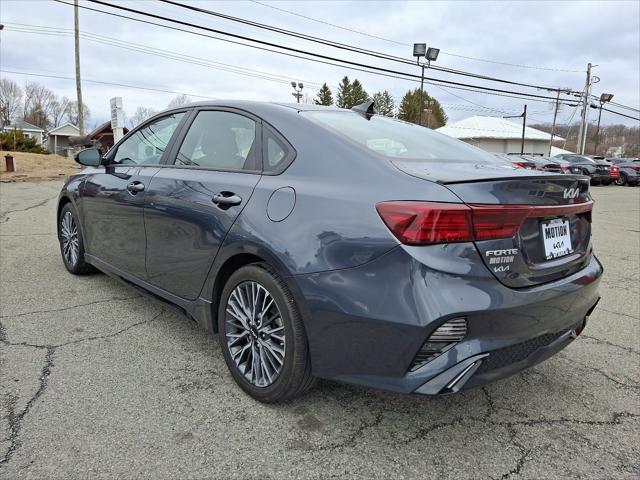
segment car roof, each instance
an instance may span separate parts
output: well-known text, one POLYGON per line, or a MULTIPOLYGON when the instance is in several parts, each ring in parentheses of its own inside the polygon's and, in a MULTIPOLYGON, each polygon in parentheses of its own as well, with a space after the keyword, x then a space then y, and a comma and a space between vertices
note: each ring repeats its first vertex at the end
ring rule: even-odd
POLYGON ((327 106, 312 104, 297 103, 275 102, 256 101, 246 100, 229 100, 221 99, 219 100, 199 101, 183 105, 178 108, 193 107, 225 107, 236 108, 246 110, 251 112, 256 111, 272 111, 276 110, 285 111, 293 111, 297 112, 304 111, 316 111, 320 110, 337 111, 349 111, 351 110, 331 106, 327 106))

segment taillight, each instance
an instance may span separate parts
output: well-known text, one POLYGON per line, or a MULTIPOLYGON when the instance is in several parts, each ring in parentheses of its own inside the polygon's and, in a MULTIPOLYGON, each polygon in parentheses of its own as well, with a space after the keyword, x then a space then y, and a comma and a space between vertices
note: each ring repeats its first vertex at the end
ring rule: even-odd
POLYGON ((639 172, 640 172, 640 166, 632 166, 631 168, 636 171, 639 172))
POLYGON ((383 221, 400 242, 411 245, 431 244, 472 241, 472 225, 471 208, 463 204, 432 203, 415 201, 378 202, 376 208, 383 221))
POLYGON ((527 163, 523 162, 515 161, 510 162, 515 166, 519 168, 527 168, 527 163))
POLYGON ((378 203, 376 208, 384 223, 401 243, 409 245, 423 245, 487 240, 513 237, 527 218, 555 217, 565 215, 586 213, 592 210, 593 201, 578 204, 541 206, 515 205, 473 205, 412 201, 391 201, 378 203))

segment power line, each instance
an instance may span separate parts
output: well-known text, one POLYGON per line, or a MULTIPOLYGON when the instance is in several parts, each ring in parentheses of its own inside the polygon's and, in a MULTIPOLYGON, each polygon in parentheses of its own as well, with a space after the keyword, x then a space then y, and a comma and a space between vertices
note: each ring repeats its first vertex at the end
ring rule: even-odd
MULTIPOLYGON (((288 14, 292 15, 336 28, 372 38, 389 42, 397 45, 408 46, 412 46, 411 44, 389 39, 338 25, 312 17, 307 16, 285 9, 271 5, 255 0, 249 0, 255 3, 265 7, 284 12, 288 14)), ((480 58, 456 54, 449 52, 442 51, 439 53, 449 56, 488 63, 492 63, 507 66, 522 68, 575 73, 584 73, 583 70, 577 70, 546 67, 535 66, 511 63, 480 58)))
MULTIPOLYGON (((129 88, 152 91, 164 93, 168 93, 185 95, 191 97, 201 98, 211 100, 216 99, 213 97, 205 96, 196 94, 170 90, 161 88, 149 87, 145 87, 128 84, 95 80, 83 78, 83 82, 84 82, 129 88)), ((75 77, 61 75, 43 74, 13 70, 2 68, 0 72, 7 73, 29 76, 41 77, 58 79, 71 80, 75 81, 75 77)))
MULTIPOLYGON (((416 61, 387 54, 382 52, 366 49, 329 40, 258 22, 199 7, 177 2, 173 0, 158 0, 160 1, 178 7, 254 27, 298 38, 344 50, 413 66, 414 66, 416 61)), ((513 81, 439 66, 433 65, 428 68, 456 75, 465 76, 513 85, 539 89, 550 91, 558 91, 562 89, 513 81)), ((103 3, 97 0, 96 3, 103 3)))
POLYGON ((602 110, 624 117, 638 121, 640 121, 640 118, 631 116, 623 113, 614 111, 603 107, 602 110))
MULTIPOLYGON (((290 77, 286 77, 268 72, 235 66, 188 55, 182 53, 166 50, 144 45, 86 32, 81 32, 81 36, 86 40, 127 50, 143 53, 187 63, 255 78, 259 78, 283 84, 290 84, 290 77)), ((55 36, 65 36, 69 37, 73 35, 72 33, 63 28, 40 26, 28 26, 36 28, 29 28, 25 27, 12 27, 7 31, 55 36)), ((309 85, 320 87, 320 84, 308 80, 300 79, 309 85)), ((6 22, 6 25, 26 25, 24 24, 15 24, 11 22, 6 22)))
MULTIPOLYGON (((89 0, 89 1, 113 8, 191 27, 225 35, 260 44, 283 49, 323 59, 322 61, 289 53, 234 41, 213 37, 188 30, 176 29, 190 33, 213 38, 255 48, 304 59, 362 71, 369 73, 408 80, 422 78, 418 75, 384 68, 329 56, 268 42, 237 34, 222 31, 201 25, 191 23, 163 16, 97 0, 89 0), (341 62, 336 65, 337 64, 326 61, 341 62), (354 66, 369 69, 354 68, 354 66)), ((510 94, 532 99, 557 100, 553 97, 521 92, 517 92, 435 78, 431 77, 424 77, 426 80, 440 82, 447 84, 476 89, 510 94)), ((127 16, 81 6, 94 11, 130 19, 136 21, 174 29, 173 27, 127 16)), ((61 0, 53 0, 59 3, 70 4, 61 0)), ((568 102, 572 100, 564 100, 568 102)))

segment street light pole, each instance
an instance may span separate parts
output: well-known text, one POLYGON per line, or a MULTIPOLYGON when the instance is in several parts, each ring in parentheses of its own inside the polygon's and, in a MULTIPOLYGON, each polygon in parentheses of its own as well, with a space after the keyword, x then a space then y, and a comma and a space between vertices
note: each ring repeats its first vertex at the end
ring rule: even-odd
POLYGON ((550 136, 549 147, 548 156, 551 157, 552 144, 555 131, 558 110, 559 108, 559 102, 560 90, 557 91, 557 96, 555 106, 553 119, 551 131, 550 136))
POLYGON ((297 99, 297 103, 300 103, 300 99, 302 98, 302 94, 301 92, 304 86, 301 82, 296 83, 295 81, 292 81, 291 84, 294 90, 295 91, 291 94, 297 99))
POLYGON ((524 108, 524 110, 522 116, 523 116, 522 135, 521 146, 521 150, 520 154, 522 155, 524 154, 525 134, 526 123, 527 111, 527 106, 525 103, 524 108))
POLYGON ((423 105, 424 99, 424 86, 423 88, 424 81, 424 77, 425 65, 423 64, 421 65, 422 69, 421 79, 420 92, 419 114, 419 125, 422 126, 423 105))
POLYGON ((602 93, 600 97, 599 102, 599 111, 597 124, 596 137, 595 147, 593 153, 595 155, 597 155, 597 150, 599 145, 600 139, 599 134, 601 118, 602 111, 604 103, 610 102, 613 97, 613 94, 602 93))
POLYGON ((416 62, 421 68, 421 82, 420 89, 419 112, 419 125, 422 126, 424 102, 424 80, 425 68, 429 67, 431 61, 435 61, 439 54, 440 49, 431 47, 427 48, 426 43, 414 43, 413 54, 416 58, 416 62), (424 57, 426 61, 421 62, 419 58, 424 57))

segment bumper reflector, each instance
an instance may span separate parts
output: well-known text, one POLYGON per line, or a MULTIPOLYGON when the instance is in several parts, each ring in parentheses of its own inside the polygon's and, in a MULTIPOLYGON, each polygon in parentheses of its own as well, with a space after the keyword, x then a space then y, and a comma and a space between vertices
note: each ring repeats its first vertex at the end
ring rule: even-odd
POLYGON ((421 367, 447 350, 455 344, 461 341, 467 335, 467 318, 459 317, 450 320, 444 323, 433 332, 427 339, 414 358, 409 370, 414 371, 421 367))

